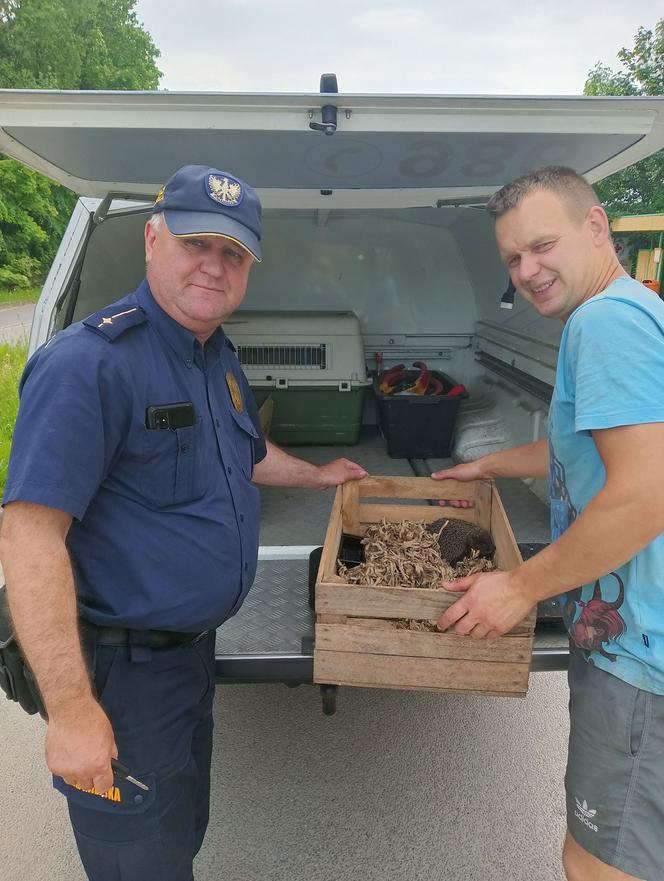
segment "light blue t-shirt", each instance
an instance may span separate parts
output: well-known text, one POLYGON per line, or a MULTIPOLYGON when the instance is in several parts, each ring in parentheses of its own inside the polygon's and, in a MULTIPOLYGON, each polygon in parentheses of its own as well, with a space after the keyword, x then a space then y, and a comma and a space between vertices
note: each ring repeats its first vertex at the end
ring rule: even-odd
MULTIPOLYGON (((555 387, 549 415, 549 483, 552 540, 557 539, 603 486, 607 475, 590 431, 644 423, 664 422, 664 304, 655 293, 630 277, 621 277, 576 309, 566 323, 561 340, 555 387)), ((659 694, 664 694, 664 532, 622 567, 595 582, 561 596, 564 617, 573 640, 597 666, 635 686, 659 694)), ((652 487, 653 492, 662 493, 664 487, 652 487)))

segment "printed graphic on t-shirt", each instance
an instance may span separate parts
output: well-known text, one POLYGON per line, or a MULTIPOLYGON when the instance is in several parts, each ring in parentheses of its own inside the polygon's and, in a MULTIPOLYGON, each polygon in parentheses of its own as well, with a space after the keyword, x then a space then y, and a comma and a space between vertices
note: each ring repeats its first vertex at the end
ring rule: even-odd
POLYGON ((580 600, 581 590, 568 592, 564 610, 564 618, 573 642, 588 655, 594 650, 610 661, 615 662, 617 656, 605 650, 604 645, 622 636, 627 630, 626 623, 618 611, 624 601, 624 583, 617 573, 613 572, 596 581, 591 598, 585 601, 580 600), (610 579, 617 581, 618 593, 614 600, 609 600, 604 597, 611 592, 610 579))
POLYGON ((561 462, 557 459, 551 438, 549 438, 549 493, 551 505, 551 532, 553 541, 557 540, 569 527, 576 518, 577 512, 570 497, 565 480, 565 469, 561 462))
MULTIPOLYGON (((596 581, 590 599, 581 600, 583 587, 579 587, 566 593, 563 600, 563 619, 573 642, 589 656, 592 651, 598 652, 613 663, 617 656, 605 650, 604 645, 624 634, 627 628, 624 620, 618 611, 624 601, 624 584, 619 575, 613 572, 596 581), (618 581, 618 593, 616 597, 613 585, 606 582, 612 578, 618 581), (612 591, 615 597, 610 600, 606 599, 612 591)), ((553 541, 560 537, 577 517, 577 511, 571 500, 565 478, 565 468, 556 456, 553 444, 549 438, 549 484, 551 504, 551 528, 553 541)))
MULTIPOLYGON (((566 531, 576 518, 577 512, 570 497, 565 478, 565 468, 556 456, 554 447, 551 437, 551 423, 549 441, 549 486, 551 533, 552 541, 556 540, 566 531)), ((582 588, 578 587, 562 595, 558 600, 562 608, 562 618, 568 630, 572 634, 574 613, 581 596, 582 588)))

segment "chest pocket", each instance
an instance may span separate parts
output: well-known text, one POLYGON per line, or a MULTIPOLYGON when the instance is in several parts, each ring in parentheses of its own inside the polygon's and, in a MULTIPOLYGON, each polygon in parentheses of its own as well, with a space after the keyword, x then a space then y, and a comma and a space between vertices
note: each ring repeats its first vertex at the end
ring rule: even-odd
POLYGON ((254 459, 254 440, 259 437, 258 433, 250 417, 246 412, 238 413, 233 406, 228 409, 232 416, 234 423, 234 440, 237 456, 244 476, 250 481, 253 475, 254 459))
POLYGON ((140 483, 142 493, 148 502, 159 508, 180 504, 200 498, 205 493, 205 486, 202 463, 202 426, 200 416, 194 425, 176 429, 162 430, 145 429, 143 445, 143 464, 140 483))

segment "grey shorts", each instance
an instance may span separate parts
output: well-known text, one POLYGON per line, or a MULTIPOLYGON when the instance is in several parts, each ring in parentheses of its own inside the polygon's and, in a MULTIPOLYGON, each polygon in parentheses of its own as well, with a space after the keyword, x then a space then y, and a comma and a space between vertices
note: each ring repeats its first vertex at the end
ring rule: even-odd
POLYGON ((569 673, 570 695, 570 732, 568 762, 565 780, 567 799, 567 820, 569 832, 579 845, 605 863, 644 881, 664 881, 664 697, 640 690, 585 661, 581 652, 572 649, 569 673))

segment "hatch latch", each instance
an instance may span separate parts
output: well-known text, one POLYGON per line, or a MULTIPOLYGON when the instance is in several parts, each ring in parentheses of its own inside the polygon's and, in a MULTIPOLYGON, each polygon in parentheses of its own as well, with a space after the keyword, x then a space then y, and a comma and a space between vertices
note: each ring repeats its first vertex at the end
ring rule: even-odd
MULTIPOLYGON (((309 126, 311 129, 324 132, 328 136, 333 135, 337 129, 337 118, 338 110, 337 106, 330 104, 326 104, 321 109, 321 122, 310 121, 309 126)), ((338 89, 337 78, 335 74, 322 74, 320 80, 320 90, 321 94, 338 94, 338 89)))

